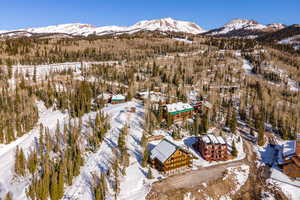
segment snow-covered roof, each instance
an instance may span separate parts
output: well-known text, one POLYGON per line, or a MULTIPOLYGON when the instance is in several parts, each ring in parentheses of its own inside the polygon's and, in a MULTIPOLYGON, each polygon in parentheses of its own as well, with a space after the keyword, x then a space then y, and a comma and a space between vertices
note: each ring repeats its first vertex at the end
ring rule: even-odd
POLYGON ((224 137, 218 136, 217 137, 217 138, 219 142, 219 143, 224 144, 226 144, 226 141, 222 138, 224 137))
POLYGON ((203 104, 204 106, 210 109, 212 108, 212 104, 210 102, 206 101, 204 101, 203 104))
POLYGON ((288 176, 277 169, 276 168, 272 168, 270 169, 271 173, 270 178, 285 183, 298 187, 300 187, 300 182, 296 180, 294 180, 289 177, 288 176))
POLYGON ((112 95, 112 100, 125 100, 125 96, 121 95, 122 94, 118 94, 116 95, 112 95))
POLYGON ((211 143, 211 141, 207 135, 203 136, 202 137, 202 141, 206 143, 207 144, 211 143))
POLYGON ((111 96, 112 95, 107 93, 103 93, 99 95, 98 94, 97 98, 102 99, 109 99, 111 96))
POLYGON ((156 158, 162 163, 164 163, 176 150, 180 148, 180 147, 170 141, 166 139, 164 139, 152 149, 150 153, 150 158, 152 159, 156 158))
POLYGON ((140 95, 142 99, 150 99, 150 101, 157 102, 161 101, 165 101, 166 100, 166 96, 160 92, 149 91, 151 92, 145 91, 147 92, 139 92, 139 96, 140 95))
POLYGON ((226 144, 225 139, 224 141, 223 137, 219 136, 216 136, 212 134, 209 134, 202 136, 202 141, 206 143, 207 144, 226 144))
POLYGON ((288 157, 293 155, 296 154, 296 141, 288 141, 284 143, 283 146, 283 157, 288 157))
POLYGON ((177 112, 186 110, 187 111, 193 110, 193 108, 190 104, 181 102, 176 102, 178 103, 168 104, 166 105, 167 109, 168 112, 171 113, 175 113, 177 112))

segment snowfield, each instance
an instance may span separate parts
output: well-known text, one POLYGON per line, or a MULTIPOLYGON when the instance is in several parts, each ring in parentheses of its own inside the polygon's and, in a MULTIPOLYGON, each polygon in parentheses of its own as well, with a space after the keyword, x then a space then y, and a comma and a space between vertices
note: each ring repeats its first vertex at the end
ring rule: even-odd
MULTIPOLYGON (((126 170, 126 176, 120 175, 120 193, 118 197, 119 200, 126 199, 137 200, 144 199, 147 194, 150 190, 151 182, 146 178, 147 170, 142 168, 140 164, 142 156, 141 155, 140 142, 143 132, 144 109, 140 104, 133 102, 124 103, 113 105, 109 105, 103 109, 104 113, 110 116, 110 122, 111 128, 109 132, 107 133, 105 138, 97 152, 89 154, 84 165, 81 169, 80 175, 74 179, 72 186, 67 187, 65 194, 63 199, 67 200, 72 199, 93 199, 90 189, 90 183, 93 173, 98 174, 102 172, 106 173, 110 169, 115 158, 115 154, 113 152, 117 147, 117 143, 120 131, 125 125, 125 124, 129 126, 129 132, 126 143, 130 156, 130 165, 126 170), (131 107, 137 108, 135 113, 128 112, 131 107)), ((114 199, 114 192, 110 185, 108 184, 107 199, 114 199)))
POLYGON ((295 44, 300 43, 300 35, 297 35, 283 39, 277 42, 280 44, 295 44))
POLYGON ((250 167, 247 165, 242 165, 238 167, 233 167, 227 168, 227 169, 225 173, 225 177, 224 175, 223 179, 224 180, 228 179, 229 176, 233 176, 236 184, 235 190, 231 191, 231 194, 233 194, 240 190, 240 189, 246 182, 248 178, 250 170, 250 167))
POLYGON ((31 77, 34 75, 34 70, 36 70, 36 77, 39 78, 45 78, 46 75, 49 75, 50 72, 60 72, 64 70, 73 70, 76 72, 80 72, 82 68, 87 68, 93 65, 93 64, 112 65, 117 64, 120 62, 118 61, 100 61, 98 62, 75 62, 57 63, 53 64, 35 65, 14 65, 13 67, 13 71, 16 72, 16 71, 20 73, 27 74, 31 77))
MULTIPOLYGON (((126 176, 120 175, 120 192, 118 199, 128 199, 137 200, 144 199, 147 194, 150 190, 152 181, 146 178, 147 173, 147 169, 143 169, 140 164, 142 158, 140 142, 143 133, 144 113, 144 108, 140 104, 133 102, 121 103, 123 104, 109 105, 102 109, 104 113, 110 116, 110 123, 111 127, 100 147, 95 153, 88 153, 85 157, 85 163, 81 168, 80 175, 74 178, 72 185, 65 188, 65 193, 63 199, 67 200, 71 200, 93 199, 92 193, 90 187, 93 174, 105 173, 111 168, 112 162, 115 158, 114 152, 117 147, 117 143, 120 131, 126 123, 129 127, 129 131, 126 142, 130 158, 130 165, 126 171, 126 176), (137 112, 130 112, 130 107, 135 107, 137 112)), ((35 148, 35 141, 37 141, 39 136, 39 126, 17 140, 7 145, 3 144, 0 147, 0 200, 8 191, 12 192, 14 200, 20 200, 27 199, 25 189, 31 181, 27 178, 17 178, 14 174, 14 160, 15 150, 17 146, 23 149, 25 154, 29 153, 31 149, 35 148)), ((63 124, 69 121, 68 115, 59 111, 55 111, 51 108, 47 109, 42 102, 37 102, 39 110, 39 122, 50 129, 50 132, 54 132, 58 121, 60 122, 60 128, 63 128, 63 124)), ((82 117, 83 124, 86 124, 89 120, 95 118, 96 112, 91 112, 82 117)), ((107 180, 108 186, 107 199, 114 199, 114 193, 109 183, 110 180, 107 180)), ((84 128, 83 132, 90 130, 84 128)))

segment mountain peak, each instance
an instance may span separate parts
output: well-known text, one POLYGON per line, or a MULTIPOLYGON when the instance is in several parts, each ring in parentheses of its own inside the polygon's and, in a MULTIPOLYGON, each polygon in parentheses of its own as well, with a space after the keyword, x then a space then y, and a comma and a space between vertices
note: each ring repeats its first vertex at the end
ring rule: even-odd
POLYGON ((235 29, 247 28, 254 29, 261 29, 267 27, 264 25, 260 24, 256 21, 255 20, 241 19, 234 19, 232 20, 223 26, 226 28, 235 29))
POLYGON ((177 32, 185 32, 189 33, 196 34, 204 32, 204 29, 192 22, 176 20, 169 17, 165 18, 150 20, 145 20, 138 22, 131 27, 133 27, 139 29, 149 30, 152 31, 156 30, 166 32, 164 31, 177 32))
POLYGON ((286 27, 286 25, 281 23, 273 23, 269 24, 266 26, 274 28, 281 29, 286 27))

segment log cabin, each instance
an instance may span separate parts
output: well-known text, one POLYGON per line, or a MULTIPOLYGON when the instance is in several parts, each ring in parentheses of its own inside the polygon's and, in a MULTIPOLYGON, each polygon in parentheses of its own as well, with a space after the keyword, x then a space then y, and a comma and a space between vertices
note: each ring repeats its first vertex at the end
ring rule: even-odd
POLYGON ((156 169, 160 172, 164 174, 171 174, 182 171, 192 166, 192 161, 193 157, 191 153, 179 146, 175 144, 167 139, 164 139, 150 151, 149 161, 152 167, 156 169))

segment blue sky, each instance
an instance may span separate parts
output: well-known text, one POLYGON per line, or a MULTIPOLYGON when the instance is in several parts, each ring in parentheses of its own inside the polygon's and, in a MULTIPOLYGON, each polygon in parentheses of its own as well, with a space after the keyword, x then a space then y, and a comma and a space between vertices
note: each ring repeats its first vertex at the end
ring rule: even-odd
POLYGON ((234 18, 241 18, 254 19, 265 24, 276 22, 291 24, 300 23, 300 0, 204 0, 111 0, 1 0, 0 11, 0 30, 8 30, 20 28, 45 26, 66 23, 76 23, 74 22, 86 23, 98 26, 109 25, 131 25, 140 20, 170 17, 177 19, 191 21, 195 22, 202 27, 209 29, 221 26, 225 23, 234 18))

